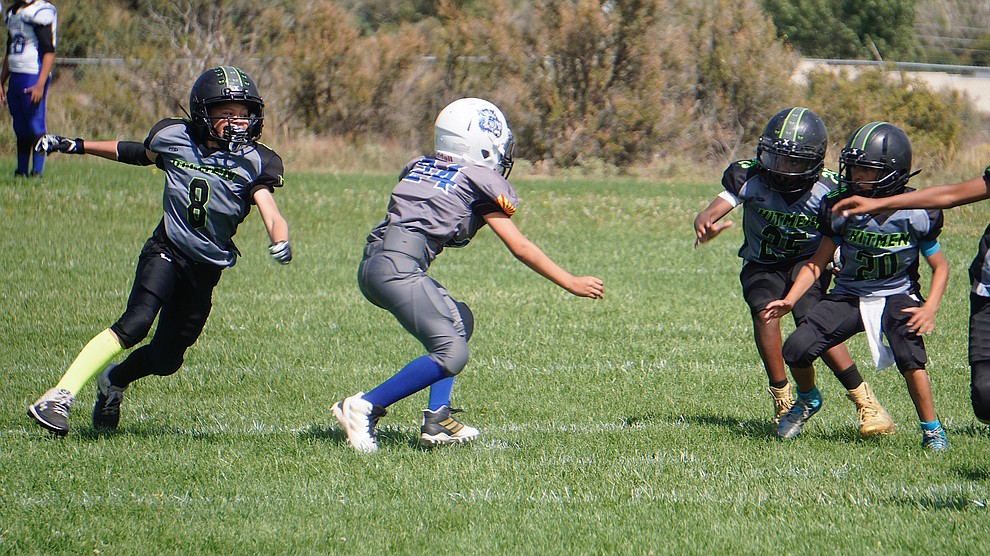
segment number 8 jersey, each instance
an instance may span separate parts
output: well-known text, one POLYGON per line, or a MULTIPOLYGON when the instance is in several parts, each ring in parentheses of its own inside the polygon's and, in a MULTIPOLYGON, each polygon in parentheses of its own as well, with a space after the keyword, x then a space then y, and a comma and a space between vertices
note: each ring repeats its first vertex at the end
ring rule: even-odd
POLYGON ((261 188, 273 189, 283 184, 283 164, 280 156, 264 145, 251 142, 234 152, 205 146, 194 139, 190 121, 178 119, 165 119, 155 125, 144 142, 145 149, 158 154, 156 164, 166 175, 163 199, 164 225, 168 238, 193 261, 225 267, 233 266, 239 253, 232 239, 238 226, 250 212, 254 193, 261 188))
MULTIPOLYGON (((908 209, 870 215, 844 217, 832 213, 831 208, 837 201, 848 195, 846 188, 835 191, 827 197, 822 207, 820 217, 822 233, 829 237, 839 246, 842 266, 835 278, 832 294, 877 297, 898 294, 915 294, 920 292, 919 277, 919 258, 937 252, 940 248, 937 238, 943 226, 942 210, 908 209)), ((914 190, 906 187, 905 192, 914 190)))
POLYGON ((745 261, 772 266, 789 267, 800 261, 810 258, 817 248, 821 237, 818 227, 818 214, 823 198, 838 185, 834 173, 826 170, 815 184, 808 190, 788 195, 775 191, 769 187, 767 171, 755 160, 745 160, 732 163, 724 172, 722 182, 726 192, 719 196, 732 203, 733 207, 743 204, 743 224, 744 242, 739 251, 739 256, 745 261))

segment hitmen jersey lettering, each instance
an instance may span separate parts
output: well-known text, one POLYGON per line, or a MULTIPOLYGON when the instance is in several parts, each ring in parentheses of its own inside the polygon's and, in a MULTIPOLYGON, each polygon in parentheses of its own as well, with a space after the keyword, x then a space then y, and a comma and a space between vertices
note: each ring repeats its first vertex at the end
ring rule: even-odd
POLYGON ((165 119, 155 125, 143 144, 147 149, 158 154, 157 166, 165 172, 165 188, 163 200, 165 230, 170 240, 192 260, 224 267, 233 266, 239 253, 232 239, 239 224, 249 213, 254 193, 262 186, 271 190, 282 185, 283 166, 280 157, 270 149, 261 144, 249 144, 235 152, 208 148, 197 143, 191 135, 189 121, 176 119, 165 119))
POLYGON ((739 256, 746 261, 769 265, 789 265, 808 258, 816 251, 821 236, 818 227, 818 210, 825 195, 837 186, 834 174, 828 171, 823 172, 822 177, 806 192, 794 198, 786 198, 781 194, 769 188, 766 171, 754 160, 734 161, 723 174, 722 184, 725 189, 742 201, 744 242, 739 251, 739 256))
POLYGON ((381 239, 387 226, 399 225, 409 230, 423 233, 427 239, 428 258, 431 262, 445 247, 461 247, 468 244, 485 222, 483 216, 492 212, 500 211, 510 216, 515 212, 518 201, 516 193, 510 183, 492 169, 471 165, 465 166, 443 162, 431 157, 420 157, 409 162, 402 171, 390 199, 386 218, 371 231, 368 241, 381 239))
POLYGON ((943 219, 941 210, 910 209, 871 215, 844 217, 832 214, 831 207, 846 194, 838 190, 826 199, 820 214, 822 233, 828 235, 839 246, 842 268, 834 279, 832 293, 865 297, 876 297, 920 292, 919 273, 920 247, 924 244, 934 244, 942 229, 943 219))
POLYGON ((38 35, 36 27, 49 27, 51 35, 51 46, 55 47, 57 40, 57 11, 53 5, 42 0, 37 0, 31 4, 22 7, 15 13, 5 13, 5 20, 9 31, 7 53, 9 71, 16 73, 37 75, 40 71, 42 54, 38 35))

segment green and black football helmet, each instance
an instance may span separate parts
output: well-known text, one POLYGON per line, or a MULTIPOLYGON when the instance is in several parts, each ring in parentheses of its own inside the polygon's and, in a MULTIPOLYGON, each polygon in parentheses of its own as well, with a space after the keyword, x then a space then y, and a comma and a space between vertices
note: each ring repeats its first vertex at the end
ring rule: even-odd
POLYGON ((242 70, 233 66, 219 66, 207 70, 196 79, 190 94, 190 112, 194 130, 198 137, 212 139, 228 150, 235 150, 247 143, 257 141, 262 133, 264 117, 264 102, 254 81, 242 70), (227 125, 222 136, 217 133, 209 115, 209 108, 213 105, 239 101, 248 107, 249 114, 247 127, 227 125))
POLYGON ((807 108, 795 107, 781 110, 769 120, 758 143, 757 150, 757 159, 768 173, 770 189, 784 193, 791 193, 809 190, 820 177, 823 168, 828 139, 826 127, 819 116, 807 108))
POLYGON ((885 122, 872 122, 859 128, 854 132, 841 152, 839 159, 839 179, 841 184, 851 187, 860 195, 875 197, 884 197, 894 195, 903 191, 909 179, 921 171, 911 172, 912 158, 912 149, 910 141, 906 133, 895 125, 885 122), (867 168, 877 170, 876 178, 872 180, 853 180, 852 171, 855 167, 867 168))

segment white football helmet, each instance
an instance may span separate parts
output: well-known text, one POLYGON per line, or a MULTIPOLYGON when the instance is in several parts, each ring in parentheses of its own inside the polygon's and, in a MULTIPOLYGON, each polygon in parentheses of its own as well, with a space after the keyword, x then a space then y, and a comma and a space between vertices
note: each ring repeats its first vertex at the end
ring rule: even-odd
POLYGON ((479 165, 491 168, 507 178, 512 168, 514 143, 510 129, 502 112, 493 103, 477 98, 463 98, 453 102, 443 109, 438 116, 435 123, 435 150, 437 158, 448 162, 479 165))

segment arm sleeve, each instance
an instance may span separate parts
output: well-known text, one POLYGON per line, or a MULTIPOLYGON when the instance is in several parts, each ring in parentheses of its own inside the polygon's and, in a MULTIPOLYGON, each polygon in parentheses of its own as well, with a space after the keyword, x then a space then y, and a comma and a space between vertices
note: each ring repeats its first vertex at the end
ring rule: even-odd
POLYGON ((927 257, 932 255, 940 250, 940 245, 938 240, 924 240, 919 243, 919 249, 922 256, 927 257))
POLYGON ((143 166, 151 165, 153 161, 147 157, 147 152, 143 143, 132 141, 119 141, 117 144, 117 160, 120 162, 134 165, 143 166))
POLYGON ((944 222, 943 210, 937 209, 927 210, 929 225, 928 232, 921 236, 920 241, 922 245, 926 242, 935 242, 942 230, 944 222))
POLYGON ((721 198, 730 204, 733 209, 742 203, 742 200, 734 194, 728 191, 722 191, 716 196, 721 198))
POLYGON ((33 24, 33 28, 38 41, 38 49, 41 54, 55 53, 54 38, 51 24, 46 25, 33 24))
POLYGON ((753 165, 748 161, 738 161, 729 165, 723 173, 721 183, 725 191, 729 193, 737 199, 741 199, 742 188, 751 177, 751 172, 753 165))
POLYGON ((281 157, 273 151, 260 145, 258 145, 259 150, 262 154, 262 165, 260 174, 253 184, 248 192, 248 198, 249 202, 253 203, 254 194, 260 189, 264 188, 271 191, 284 185, 284 166, 281 157))

